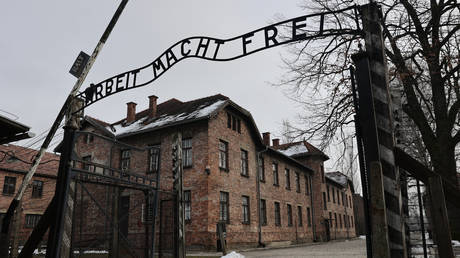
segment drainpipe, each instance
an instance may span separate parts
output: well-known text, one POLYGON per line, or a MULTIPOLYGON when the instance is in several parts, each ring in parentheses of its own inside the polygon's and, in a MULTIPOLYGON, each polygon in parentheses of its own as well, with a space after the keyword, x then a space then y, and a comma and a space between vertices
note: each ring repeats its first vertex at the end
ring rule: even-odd
POLYGON ((265 247, 265 245, 262 241, 261 222, 261 210, 260 204, 261 200, 260 195, 260 172, 261 174, 259 162, 260 163, 261 154, 267 151, 268 147, 266 146, 264 150, 257 152, 257 159, 256 163, 257 167, 256 172, 256 185, 257 191, 256 195, 257 201, 257 205, 258 225, 258 246, 261 247, 265 247))

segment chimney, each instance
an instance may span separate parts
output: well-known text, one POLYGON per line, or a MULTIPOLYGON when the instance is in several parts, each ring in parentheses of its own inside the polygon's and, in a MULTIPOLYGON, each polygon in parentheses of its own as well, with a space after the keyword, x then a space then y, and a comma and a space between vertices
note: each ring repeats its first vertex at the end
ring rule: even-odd
POLYGON ((273 139, 272 142, 273 142, 273 146, 275 147, 279 146, 279 143, 280 139, 273 139))
POLYGON ((264 145, 269 146, 270 146, 270 132, 264 132, 263 134, 262 132, 263 140, 264 145))
POLYGON ((148 97, 149 99, 149 103, 148 118, 150 119, 156 117, 157 113, 157 101, 158 97, 154 95, 152 95, 148 97))
POLYGON ((128 124, 134 122, 135 118, 136 110, 136 106, 137 104, 133 102, 129 102, 128 104, 127 102, 127 112, 126 123, 128 124))

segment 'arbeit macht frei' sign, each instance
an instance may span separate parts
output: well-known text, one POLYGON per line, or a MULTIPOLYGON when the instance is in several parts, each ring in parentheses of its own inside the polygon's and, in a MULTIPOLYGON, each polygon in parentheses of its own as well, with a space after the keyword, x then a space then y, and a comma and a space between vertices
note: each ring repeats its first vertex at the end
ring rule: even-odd
POLYGON ((266 49, 292 42, 319 37, 324 37, 339 34, 355 34, 359 33, 359 23, 348 17, 354 17, 355 7, 336 12, 307 15, 287 20, 252 31, 243 35, 228 39, 220 39, 208 37, 192 37, 181 40, 165 51, 161 55, 148 65, 114 76, 96 84, 91 84, 85 91, 80 93, 78 97, 85 99, 85 107, 99 100, 111 95, 122 91, 139 87, 146 85, 152 82, 181 60, 188 58, 199 58, 214 61, 230 61, 266 49), (351 19, 346 29, 337 19, 351 19))

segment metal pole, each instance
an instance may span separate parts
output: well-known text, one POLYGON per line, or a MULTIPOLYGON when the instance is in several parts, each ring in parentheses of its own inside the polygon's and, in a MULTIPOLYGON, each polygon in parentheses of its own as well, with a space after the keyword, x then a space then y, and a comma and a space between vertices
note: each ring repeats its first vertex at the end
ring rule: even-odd
POLYGON ((177 230, 177 246, 176 250, 179 258, 185 258, 185 215, 184 211, 183 188, 183 173, 182 150, 182 134, 178 131, 173 137, 173 144, 172 148, 173 152, 173 161, 174 183, 174 188, 176 195, 176 204, 177 230))
MULTIPOLYGON (((0 235, 0 242, 5 243, 8 247, 8 238, 5 236, 8 234, 9 226, 12 216, 17 207, 39 164, 42 158, 61 123, 65 115, 69 110, 71 105, 70 105, 84 81, 88 73, 109 36, 128 1, 129 0, 122 0, 122 1, 103 34, 86 65, 63 105, 56 118, 38 153, 35 157, 32 163, 32 166, 25 176, 21 185, 15 197, 12 201, 2 222, 2 231, 0 235)), ((8 255, 8 249, 5 249, 3 244, 0 249, 0 256, 8 255)))
POLYGON ((422 199, 421 196, 420 185, 419 180, 416 180, 417 187, 418 203, 419 207, 420 219, 422 235, 422 241, 424 254, 424 258, 427 258, 427 248, 426 244, 425 231, 423 213, 422 199))
MULTIPOLYGON (((369 200, 370 198, 368 190, 368 182, 365 164, 364 158, 364 154, 362 138, 362 134, 360 124, 360 120, 359 115, 354 115, 356 136, 357 145, 359 162, 360 170, 360 175, 362 188, 364 209, 366 229, 366 241, 367 257, 372 258, 372 254, 371 223, 372 223, 371 218, 369 211, 369 200)), ((359 107, 356 90, 355 81, 354 69, 351 65, 350 67, 351 83, 353 96, 353 100, 356 114, 359 114, 359 107)))

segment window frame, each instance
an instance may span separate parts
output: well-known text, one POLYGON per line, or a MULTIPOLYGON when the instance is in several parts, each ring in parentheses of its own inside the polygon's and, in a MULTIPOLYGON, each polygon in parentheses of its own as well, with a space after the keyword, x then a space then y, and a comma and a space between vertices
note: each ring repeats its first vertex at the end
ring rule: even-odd
POLYGON ((160 144, 157 144, 149 146, 148 155, 148 167, 147 174, 152 174, 156 173, 160 170, 161 154, 161 146, 160 144), (153 158, 155 155, 156 159, 155 163, 153 162, 153 158), (154 168, 154 164, 156 164, 156 168, 154 168))
POLYGON ((220 191, 219 200, 219 221, 224 222, 227 224, 231 223, 230 222, 229 206, 229 194, 228 192, 220 191), (221 198, 224 197, 226 198, 221 198))
POLYGON ((44 181, 38 180, 33 180, 32 185, 32 189, 31 198, 41 198, 43 195, 43 191, 44 181))
POLYGON ((302 212, 302 208, 301 206, 297 206, 298 218, 298 225, 299 227, 303 227, 303 219, 302 212))
POLYGON ((312 221, 310 207, 307 207, 307 226, 310 227, 311 227, 312 223, 312 221))
POLYGON ((192 209, 191 202, 191 190, 184 190, 184 218, 186 223, 187 223, 191 221, 191 214, 192 216, 191 207, 192 209), (187 215, 188 213, 188 217, 187 215))
POLYGON ((293 225, 292 207, 292 205, 291 204, 287 204, 287 211, 288 227, 292 227, 293 225))
POLYGON ((275 186, 279 186, 279 172, 278 163, 274 162, 272 164, 273 180, 273 185, 275 186))
POLYGON ((243 217, 242 224, 246 224, 249 225, 250 223, 250 200, 249 196, 242 195, 242 213, 243 217))
POLYGON ((304 175, 305 183, 305 193, 306 195, 310 195, 310 177, 308 175, 304 175))
POLYGON ((265 182, 265 171, 264 166, 265 162, 263 157, 259 157, 259 162, 258 166, 259 170, 259 178, 260 182, 266 183, 265 182))
POLYGON ((189 168, 193 167, 193 144, 192 137, 188 137, 190 138, 186 138, 182 139, 182 156, 183 168, 189 168), (189 145, 185 146, 186 143, 190 143, 189 145), (189 161, 190 163, 187 162, 189 161))
POLYGON ((2 191, 3 195, 9 196, 14 195, 16 187, 16 183, 17 181, 16 177, 9 176, 5 176, 4 179, 3 189, 2 191), (11 182, 12 181, 14 182, 11 182))
POLYGON ((323 198, 323 210, 327 210, 326 194, 325 192, 322 192, 323 198))
POLYGON ((120 153, 120 170, 122 170, 124 172, 128 171, 130 168, 131 153, 130 149, 122 149, 120 153), (128 155, 126 156, 123 154, 127 153, 128 155), (127 165, 126 167, 124 166, 127 165))
POLYGON ((267 211, 266 200, 264 199, 260 199, 260 214, 261 218, 260 219, 262 227, 267 225, 267 211))
POLYGON ((24 227, 25 228, 34 228, 38 223, 42 215, 40 214, 25 214, 24 227))
POLYGON ((240 149, 241 151, 241 169, 240 174, 245 177, 249 177, 249 167, 248 162, 249 164, 248 155, 248 151, 244 150, 245 149, 240 149))
POLYGON ((289 168, 285 168, 285 176, 286 184, 285 189, 287 190, 291 190, 290 179, 290 172, 289 168))
POLYGON ((295 178, 296 188, 296 192, 299 193, 301 192, 300 187, 300 176, 299 172, 295 171, 295 178))
POLYGON ((223 140, 219 139, 219 144, 218 148, 219 152, 219 167, 220 169, 225 171, 229 171, 229 166, 228 157, 229 159, 228 152, 228 142, 227 142, 223 140), (224 149, 220 148, 222 147, 226 147, 224 149), (224 161, 224 164, 221 162, 224 161))
POLYGON ((276 226, 280 227, 281 225, 281 209, 280 202, 274 202, 274 206, 275 220, 275 226, 276 226))

